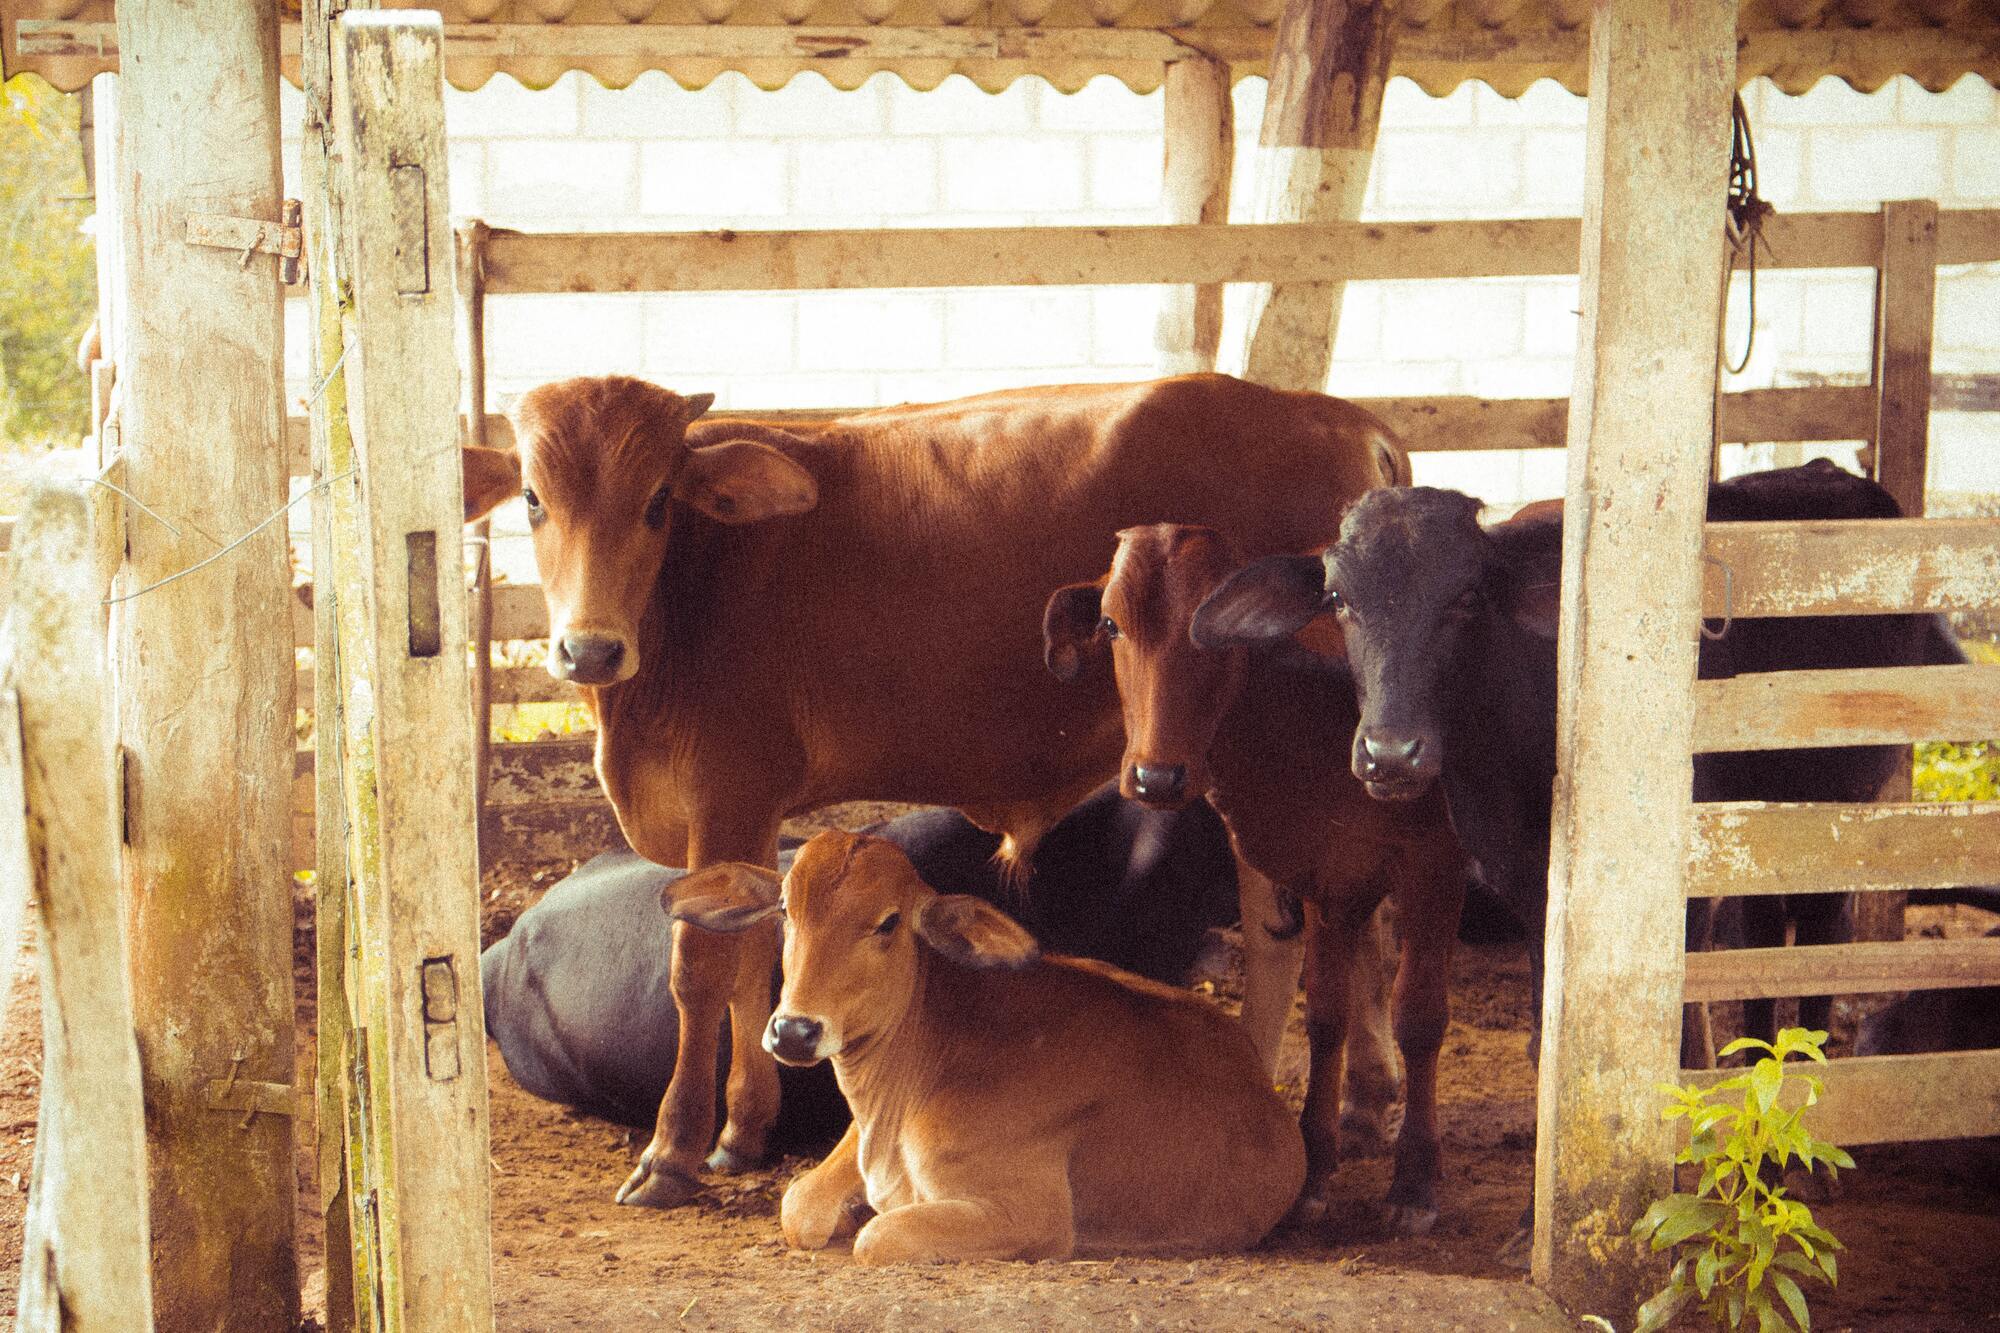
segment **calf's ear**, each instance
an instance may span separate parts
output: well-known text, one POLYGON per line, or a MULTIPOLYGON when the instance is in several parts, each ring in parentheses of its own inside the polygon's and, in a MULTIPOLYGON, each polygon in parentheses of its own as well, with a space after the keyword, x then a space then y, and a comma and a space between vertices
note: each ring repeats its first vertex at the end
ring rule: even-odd
POLYGON ((674 482, 674 496, 704 514, 725 524, 742 525, 804 513, 815 507, 819 498, 815 480, 806 469, 775 447, 750 440, 738 439, 690 449, 674 482))
POLYGON ((780 874, 768 868, 737 862, 724 862, 685 874, 662 889, 662 903, 668 917, 709 930, 727 933, 740 932, 779 913, 780 874))
POLYGON ((1045 607, 1044 626, 1045 663, 1050 672, 1062 681, 1072 680, 1079 673, 1085 652, 1102 646, 1100 635, 1102 584, 1091 583, 1069 585, 1058 589, 1050 597, 1045 607))
POLYGON ((521 462, 517 451, 472 446, 462 448, 462 467, 464 510, 464 521, 471 524, 522 490, 521 462))
POLYGON ((951 894, 930 896, 915 912, 914 928, 920 939, 944 956, 963 965, 982 968, 1019 969, 1034 963, 1040 956, 1038 943, 1025 928, 990 903, 968 895, 951 894))
POLYGON ((1237 571, 1209 594, 1196 611, 1190 626, 1190 638, 1199 648, 1214 649, 1237 643, 1260 644, 1289 638, 1324 609, 1324 563, 1319 555, 1286 555, 1266 558, 1237 571))

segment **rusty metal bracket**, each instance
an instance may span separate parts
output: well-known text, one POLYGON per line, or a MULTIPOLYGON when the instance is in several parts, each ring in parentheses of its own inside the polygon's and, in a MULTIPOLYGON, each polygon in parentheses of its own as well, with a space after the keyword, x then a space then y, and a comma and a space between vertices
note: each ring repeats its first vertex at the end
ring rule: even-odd
POLYGON ((300 257, 303 251, 302 204, 299 200, 285 199, 281 207, 281 219, 277 222, 219 214, 190 213, 185 220, 185 241, 190 244, 240 252, 240 266, 246 267, 254 254, 267 253, 278 256, 280 280, 287 285, 296 285, 300 279, 300 257))

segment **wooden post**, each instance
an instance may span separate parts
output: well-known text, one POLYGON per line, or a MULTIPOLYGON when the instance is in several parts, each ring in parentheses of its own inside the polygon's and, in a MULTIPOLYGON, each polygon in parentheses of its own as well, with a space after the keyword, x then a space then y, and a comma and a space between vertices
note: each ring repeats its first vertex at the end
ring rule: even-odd
MULTIPOLYGON (((294 1250, 292 899, 289 848, 294 735, 294 675, 286 530, 273 523, 208 567, 118 606, 118 687, 130 850, 126 862, 135 1015, 146 1083, 158 1319, 165 1329, 295 1328, 300 1292, 294 1250)), ((198 213, 276 221, 280 215, 278 11, 263 0, 186 0, 176 5, 128 4, 118 8, 120 142, 116 174, 104 186, 121 197, 123 276, 120 413, 128 489, 180 530, 133 513, 126 524, 132 587, 151 585, 192 566, 264 521, 286 499, 281 298, 277 258, 190 244, 186 224, 198 213)))
MULTIPOLYGON (((1287 0, 1277 31, 1257 163, 1258 201, 1255 222, 1353 221, 1358 218, 1369 174, 1389 66, 1392 16, 1383 0, 1287 0)), ((1275 283, 1253 289, 1249 339, 1242 373, 1249 379, 1276 387, 1320 391, 1325 389, 1343 283, 1275 283)))
MULTIPOLYGON (((485 305, 484 248, 490 229, 484 221, 472 220, 460 226, 457 239, 460 357, 464 375, 461 407, 467 444, 483 448, 488 445, 484 324, 485 305)), ((470 584, 469 611, 472 652, 472 721, 474 744, 475 816, 483 830, 491 762, 493 572, 490 519, 481 519, 473 528, 469 540, 476 544, 474 573, 470 584)))
MULTIPOLYGON (((1195 57, 1167 64, 1163 103, 1165 145, 1163 195, 1166 222, 1179 224, 1221 224, 1227 222, 1234 151, 1234 124, 1229 65, 1223 61, 1195 57)), ((1163 289, 1155 339, 1161 375, 1214 371, 1221 332, 1223 288, 1219 283, 1196 286, 1173 286, 1163 289)))
MULTIPOLYGON (((21 1276, 19 1329, 139 1332, 153 1327, 145 1120, 121 898, 120 819, 103 605, 106 588, 92 512, 116 513, 84 484, 45 485, 32 492, 14 539, 19 561, 7 639, 16 652, 8 688, 0 691, 1 828, 9 877, 31 865, 38 899, 43 1023, 42 1098, 21 1276)), ((278 1199, 290 1210, 289 1190, 278 1199)))
MULTIPOLYGON (((1933 200, 1887 202, 1881 206, 1882 240, 1876 307, 1874 472, 1876 480, 1895 497, 1906 517, 1921 517, 1925 514, 1936 272, 1938 206, 1933 200)), ((1902 941, 1907 895, 1898 891, 1861 894, 1855 906, 1855 937, 1863 941, 1902 941)), ((1887 800, 1904 801, 1911 798, 1908 758, 1888 787, 1887 800)))
POLYGON ((360 967, 353 976, 366 1075, 353 1115, 362 1140, 352 1186, 374 1226, 381 1261, 371 1296, 385 1328, 490 1329, 489 1141, 478 939, 472 738, 464 722, 468 693, 457 384, 453 372, 454 281, 443 124, 442 27, 436 14, 342 14, 333 32, 332 85, 346 269, 332 275, 352 295, 343 332, 355 476, 330 479, 344 734, 343 770, 360 967))
POLYGON ((1598 0, 1592 32, 1586 197, 1581 258, 1583 306, 1571 410, 1559 663, 1558 755, 1539 1083, 1534 1276, 1568 1307, 1625 1324, 1665 1270, 1628 1232, 1647 1204, 1670 1188, 1674 1129, 1660 1120, 1658 1084, 1677 1075, 1684 964, 1683 886, 1691 811, 1691 751, 1703 522, 1716 384, 1724 191, 1735 66, 1736 0, 1598 0))

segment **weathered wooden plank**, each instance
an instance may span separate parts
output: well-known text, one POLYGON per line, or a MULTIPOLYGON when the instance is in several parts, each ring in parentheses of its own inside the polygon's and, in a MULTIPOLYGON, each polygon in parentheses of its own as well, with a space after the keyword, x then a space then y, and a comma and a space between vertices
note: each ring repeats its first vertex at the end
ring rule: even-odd
MULTIPOLYGON (((1234 118, 1229 66, 1216 61, 1190 58, 1167 66, 1163 104, 1165 148, 1162 191, 1165 218, 1174 224, 1227 224, 1234 153, 1234 118)), ((1213 284, 1205 286, 1172 286, 1164 289, 1154 337, 1160 373, 1168 375, 1215 369, 1221 329, 1223 288, 1213 284)))
POLYGON ((2000 939, 1922 939, 1916 940, 1759 948, 1689 953, 1684 999, 1689 1003, 1742 999, 1960 988, 2000 985, 2000 939))
MULTIPOLYGON (((294 1329, 300 1285, 294 1243, 296 1171, 292 1119, 215 1105, 207 1091, 218 1078, 287 1085, 295 1078, 292 925, 284 781, 293 742, 293 655, 285 641, 289 570, 284 529, 272 524, 199 572, 118 603, 116 685, 129 836, 125 865, 134 1009, 145 1081, 157 1317, 164 1328, 294 1329)), ((276 10, 261 0, 189 0, 188 5, 119 5, 118 40, 128 55, 117 98, 122 131, 116 177, 98 185, 120 199, 122 336, 114 351, 127 487, 174 527, 148 519, 125 525, 130 560, 118 592, 124 597, 184 571, 267 518, 285 492, 282 290, 276 257, 188 245, 184 222, 197 212, 276 220, 282 199, 276 10)))
MULTIPOLYGON (((19 697, 15 690, 3 683, 11 678, 11 666, 0 663, 0 989, 0 1039, 7 1032, 8 1003, 30 897, 33 869, 29 852, 28 815, 25 798, 19 697)), ((0 654, 8 653, 13 647, 11 640, 0 647, 0 654)))
MULTIPOLYGON (((1401 433, 1411 451, 1562 448, 1566 442, 1568 398, 1488 399, 1451 395, 1354 399, 1401 433)), ((1868 385, 1820 385, 1743 391, 1725 396, 1722 413, 1723 439, 1728 442, 1826 441, 1868 438, 1872 432, 1874 393, 1868 385)), ((823 421, 870 410, 859 407, 741 409, 724 415, 771 421, 823 421)), ((307 475, 305 419, 294 416, 287 423, 295 475, 307 475)), ((512 446, 512 425, 504 415, 488 413, 482 426, 492 447, 512 446)), ((0 550, 4 550, 4 529, 0 529, 0 550)))
MULTIPOLYGON (((17 536, 22 560, 7 627, 15 655, 6 700, 9 728, 18 724, 20 751, 5 813, 17 825, 26 810, 27 855, 0 869, 17 873, 32 865, 38 913, 43 1033, 41 1113, 26 1228, 18 1327, 35 1330, 152 1330, 155 1262, 168 1274, 187 1270, 186 1256, 152 1256, 145 1109, 122 898, 121 810, 102 599, 106 590, 94 565, 93 497, 87 483, 60 483, 31 490, 17 536)), ((290 1183, 279 1201, 290 1210, 290 1183)))
MULTIPOLYGON (((774 230, 673 233, 532 233, 498 230, 493 233, 488 276, 491 293, 819 290, 882 287, 1340 281, 1565 275, 1577 272, 1577 223, 1572 218, 1438 222, 1370 223, 1342 222, 1091 227, 774 230)), ((1874 267, 1880 257, 1881 219, 1869 213, 1780 215, 1766 232, 1771 247, 1759 260, 1766 269, 1874 267)), ((1938 264, 2000 259, 2000 209, 1941 213, 1938 224, 1938 264)))
MULTIPOLYGON (((1373 158, 1383 96, 1388 78, 1393 20, 1385 0, 1286 0, 1273 46, 1269 89, 1256 153, 1254 217, 1261 223, 1354 223, 1359 217, 1373 158)), ((1250 291, 1244 378, 1276 387, 1319 391, 1325 388, 1344 282, 1301 280, 1279 272, 1250 291)))
POLYGON ((1847 804, 1727 802, 1694 805, 1686 890, 1690 897, 1799 892, 1839 892, 1947 887, 2000 881, 2000 802, 1847 804))
POLYGON ((333 101, 351 271, 338 274, 351 289, 346 372, 356 460, 367 484, 334 491, 351 869, 358 886, 360 1004, 370 1070, 362 1173, 355 1182, 376 1204, 383 1273, 376 1295, 388 1327, 461 1330, 491 1328, 488 1115, 478 961, 478 877, 464 587, 456 555, 462 522, 457 382, 451 373, 407 374, 408 366, 452 367, 455 285, 443 118, 442 27, 434 12, 346 12, 334 28, 333 101))
POLYGON ((1691 786, 1691 734, 1701 540, 1715 397, 1723 262, 1717 181, 1726 176, 1737 13, 1735 0, 1697 0, 1664 8, 1647 0, 1599 0, 1593 11, 1580 331, 1569 435, 1586 446, 1570 451, 1567 509, 1590 520, 1566 524, 1558 653, 1558 773, 1553 818, 1539 1096, 1533 1267, 1535 1279, 1575 1313, 1596 1313, 1622 1325, 1659 1282, 1660 1260, 1628 1235, 1635 1219, 1668 1186, 1673 1131, 1659 1120, 1657 1085, 1676 1068, 1684 965, 1683 887, 1691 786))
MULTIPOLYGON (((1848 1148, 1874 1143, 1919 1142, 1981 1137, 2000 1133, 2000 1051, 1967 1051, 1928 1054, 1849 1057, 1809 1068, 1825 1085, 1822 1100, 1808 1112, 1806 1122, 1816 1136, 1848 1148)), ((1732 1069, 1681 1071, 1682 1082, 1709 1085, 1740 1072, 1732 1069)), ((1800 1105, 1804 1087, 1794 1084, 1780 1103, 1790 1108, 1800 1105)))
MULTIPOLYGON (((457 321, 462 379, 460 414, 468 430, 464 443, 473 447, 489 447, 486 406, 488 393, 485 351, 485 297, 484 250, 490 227, 476 220, 462 224, 457 231, 458 293, 457 321)), ((468 616, 472 646, 472 722, 474 745, 475 811, 483 811, 487 789, 491 739, 490 716, 493 682, 491 643, 494 627, 492 537, 491 519, 483 517, 472 528, 466 539, 477 547, 469 591, 468 616)))
POLYGON ((1733 678, 1701 681, 1696 686, 1695 750, 1700 753, 1979 739, 2000 734, 2000 665, 1970 664, 1887 668, 1810 670, 1744 674, 1733 678))
POLYGON ((1704 566, 1703 615, 1753 617, 1969 610, 1992 605, 2000 580, 2000 518, 1953 518, 1708 524, 1704 537, 1704 554, 1717 564, 1704 566))

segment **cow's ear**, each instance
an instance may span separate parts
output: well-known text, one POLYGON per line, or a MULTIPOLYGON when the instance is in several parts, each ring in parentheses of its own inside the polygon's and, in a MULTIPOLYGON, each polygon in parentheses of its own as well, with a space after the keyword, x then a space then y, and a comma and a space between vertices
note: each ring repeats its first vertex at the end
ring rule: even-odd
POLYGON ((712 393, 700 393, 681 396, 683 424, 692 423, 701 417, 713 406, 716 395, 712 393))
POLYGON ((465 523, 471 523, 485 516, 506 500, 522 492, 521 459, 516 451, 473 446, 462 448, 462 468, 465 523))
POLYGON ((779 913, 781 875, 769 868, 738 862, 724 862, 685 874, 662 888, 662 904, 669 917, 709 930, 727 933, 740 932, 779 913))
POLYGON ((928 897, 915 912, 914 930, 923 941, 945 957, 964 965, 982 968, 1019 969, 1034 963, 1040 956, 1039 944, 1025 928, 992 904, 970 895, 950 894, 928 897))
POLYGON ((1050 672, 1063 681, 1073 680, 1079 672, 1085 652, 1103 646, 1100 635, 1102 583, 1068 585, 1058 589, 1050 597, 1045 608, 1044 625, 1045 663, 1050 672))
POLYGON ((804 513, 814 508, 818 500, 816 481, 808 471, 781 451, 766 444, 738 439, 687 450, 684 463, 674 482, 674 497, 721 523, 740 525, 804 513))
POLYGON ((1557 636, 1561 604, 1559 580, 1516 571, 1501 587, 1500 600, 1503 610, 1513 622, 1537 637, 1552 640, 1557 636))
POLYGON ((1289 638, 1325 609, 1325 566, 1319 555, 1290 555, 1265 558, 1238 571, 1213 590, 1197 609, 1190 625, 1190 637, 1199 648, 1212 649, 1235 644, 1265 644, 1289 638))

